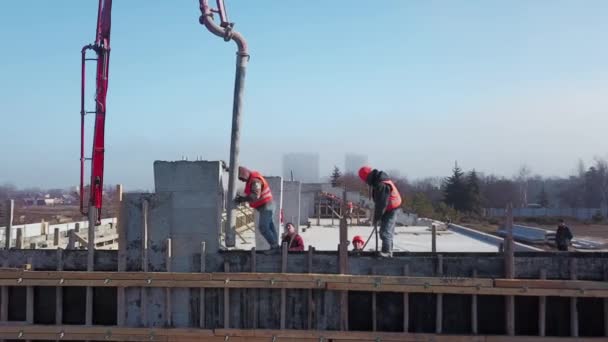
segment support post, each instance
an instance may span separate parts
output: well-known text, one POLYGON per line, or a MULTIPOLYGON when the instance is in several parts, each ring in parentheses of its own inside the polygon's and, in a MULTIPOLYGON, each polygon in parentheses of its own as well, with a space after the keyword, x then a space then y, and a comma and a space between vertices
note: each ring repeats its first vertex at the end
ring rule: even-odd
MULTIPOLYGON (((313 291, 312 289, 308 289, 308 307, 307 305, 308 313, 308 330, 312 330, 313 328, 314 306, 313 291)), ((312 268, 313 262, 312 264, 313 259, 314 247, 309 245, 308 249, 307 258, 307 271, 309 274, 312 273, 312 268)))
POLYGON ((432 253, 436 253, 437 252, 436 243, 436 233, 437 235, 436 229, 436 225, 434 224, 431 225, 432 237, 432 246, 431 244, 432 249, 432 253))
MULTIPOLYGON (((63 325, 63 290, 61 286, 57 286, 55 289, 56 294, 55 295, 56 306, 55 315, 55 325, 63 325)), ((63 271, 63 250, 60 248, 58 248, 56 254, 56 271, 63 271)))
POLYGON ((321 226, 320 220, 321 214, 321 205, 322 197, 320 196, 318 196, 318 202, 317 219, 317 226, 321 226))
MULTIPOLYGON (((442 334, 443 310, 443 294, 437 294, 436 297, 436 334, 442 334)), ((440 277, 443 275, 443 260, 442 255, 437 255, 437 276, 440 277)))
MULTIPOLYGON (((34 287, 32 286, 27 286, 26 289, 26 323, 29 324, 34 324, 34 287)), ((32 257, 28 257, 28 263, 30 266, 32 271, 35 269, 33 264, 33 260, 32 257)))
MULTIPOLYGON (((339 248, 340 262, 340 274, 349 274, 348 263, 348 239, 347 235, 348 231, 348 225, 347 218, 345 214, 347 210, 346 206, 347 204, 347 193, 344 188, 341 205, 341 213, 339 231, 339 235, 340 243, 339 248)), ((341 329, 343 331, 348 331, 348 291, 342 291, 340 295, 340 303, 341 301, 340 309, 341 317, 340 315, 341 329)))
POLYGON ((22 228, 17 228, 16 233, 16 243, 15 245, 16 249, 23 249, 23 233, 22 228))
MULTIPOLYGON (((148 272, 148 263, 149 265, 148 256, 148 218, 149 204, 147 199, 142 200, 142 223, 141 230, 142 228, 141 253, 142 253, 141 258, 141 266, 142 272, 148 272)), ((145 286, 140 288, 141 306, 140 305, 141 312, 141 323, 143 327, 148 327, 148 312, 147 308, 148 302, 148 290, 145 286)))
MULTIPOLYGON (((2 300, 0 304, 0 322, 4 322, 8 321, 8 314, 9 294, 8 287, 6 286, 2 286, 0 290, 2 296, 2 300)), ((3 267, 7 268, 9 266, 8 262, 8 258, 5 258, 2 263, 2 267, 3 267)))
MULTIPOLYGON (((403 294, 403 332, 407 333, 409 330, 409 293, 405 292, 403 294)), ((409 265, 405 265, 403 268, 403 272, 404 276, 409 276, 409 265)))
MULTIPOLYGON (((200 288, 199 293, 200 300, 199 315, 199 328, 204 329, 206 325, 205 323, 206 319, 205 312, 206 305, 205 300, 205 288, 200 288)), ((206 273, 206 243, 204 240, 201 244, 200 268, 200 273, 206 273)))
MULTIPOLYGON (((123 224, 122 207, 122 185, 117 185, 116 192, 117 192, 118 210, 117 224, 118 244, 118 255, 117 268, 118 272, 122 272, 126 271, 126 247, 127 243, 126 236, 126 231, 123 224)), ((117 326, 124 326, 126 317, 125 302, 125 287, 117 287, 117 326)), ((77 222, 75 229, 79 230, 79 225, 77 222)), ((71 240, 73 234, 68 234, 71 240)))
MULTIPOLYGON (((507 232, 505 239, 505 258, 504 256, 505 264, 505 278, 510 279, 514 278, 514 257, 513 234, 513 210, 512 205, 510 202, 507 206, 506 230, 507 232)), ((514 296, 510 295, 505 298, 506 303, 505 307, 506 313, 506 327, 507 335, 514 336, 515 332, 515 327, 514 296)))
MULTIPOLYGON (((372 331, 377 331, 377 295, 376 291, 373 291, 372 294, 372 331)), ((372 265, 372 269, 371 271, 372 275, 376 274, 376 267, 372 265)))
MULTIPOLYGON (((224 291, 224 329, 229 329, 230 327, 230 307, 229 292, 229 288, 225 286, 224 291)), ((224 272, 228 273, 229 271, 230 273, 230 266, 228 262, 224 260, 224 272)))
MULTIPOLYGON (((88 222, 87 265, 87 272, 94 272, 94 261, 95 239, 95 234, 96 214, 97 210, 92 204, 89 208, 88 217, 88 222)), ((89 326, 93 325, 93 288, 89 286, 86 289, 85 319, 85 324, 89 326)))
MULTIPOLYGON (((286 289, 281 287, 281 291, 280 314, 280 329, 283 330, 286 328, 286 289)), ((282 273, 286 273, 287 269, 288 247, 287 243, 283 243, 282 246, 281 270, 282 273)))
MULTIPOLYGON (((477 333, 478 335, 478 307, 477 309, 478 303, 478 298, 476 294, 472 294, 471 307, 471 314, 472 334, 476 335, 477 333)), ((473 278, 477 278, 477 270, 473 268, 472 276, 473 278)))
POLYGON ((59 228, 54 228, 53 243, 54 246, 58 246, 59 244, 59 228))
MULTIPOLYGON (((165 317, 166 321, 165 323, 167 327, 172 327, 172 290, 168 286, 165 290, 165 317)), ((167 272, 172 272, 172 238, 167 238, 166 243, 165 268, 167 272)), ((204 320, 204 311, 202 311, 202 315, 203 315, 201 320, 204 320)), ((201 248, 204 249, 204 241, 201 248)))
MULTIPOLYGON (((258 305, 259 289, 251 289, 252 293, 253 302, 252 309, 253 310, 252 317, 252 327, 253 329, 257 329, 258 321, 258 305)), ((256 260, 256 251, 255 247, 252 247, 251 252, 251 272, 254 273, 256 272, 256 267, 257 263, 256 260)))
MULTIPOLYGON (((538 319, 539 319, 538 323, 539 329, 539 336, 543 337, 546 336, 546 296, 540 296, 539 299, 539 314, 538 319)), ((542 280, 546 279, 546 273, 547 275, 546 268, 545 270, 544 268, 540 270, 540 279, 542 280)))
POLYGON ((4 224, 5 228, 5 249, 8 250, 10 249, 11 239, 11 235, 13 222, 14 210, 14 200, 8 199, 10 200, 6 200, 5 205, 5 220, 4 224))
MULTIPOLYGON (((604 321, 604 336, 608 336, 608 298, 604 298, 603 301, 604 321)), ((604 280, 608 282, 608 265, 604 265, 604 280)))
MULTIPOLYGON (((577 297, 570 297, 570 317, 571 337, 579 337, 579 323, 578 318, 577 301, 577 297)), ((576 280, 577 276, 576 259, 572 258, 569 263, 570 275, 570 280, 576 280)))

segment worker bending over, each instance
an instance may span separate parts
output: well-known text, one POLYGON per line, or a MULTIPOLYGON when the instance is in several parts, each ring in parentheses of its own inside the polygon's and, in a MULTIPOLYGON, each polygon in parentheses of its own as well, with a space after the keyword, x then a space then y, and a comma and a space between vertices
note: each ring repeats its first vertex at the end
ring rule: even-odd
POLYGON ((270 246, 270 251, 278 251, 279 247, 278 242, 278 237, 273 220, 273 213, 274 209, 272 193, 269 185, 263 176, 258 171, 251 171, 244 167, 239 167, 238 174, 238 179, 246 183, 244 191, 244 196, 237 195, 235 199, 235 203, 240 204, 245 202, 249 203, 249 206, 257 210, 259 214, 259 222, 257 228, 261 233, 270 246))
POLYGON ((302 238, 296 231, 295 226, 291 223, 287 223, 285 226, 285 231, 282 237, 282 244, 287 244, 288 251, 304 251, 304 242, 302 238))
POLYGON ((396 222, 397 214, 401 207, 402 201, 399 191, 395 185, 385 172, 374 169, 368 166, 360 167, 359 173, 359 177, 372 188, 372 198, 374 202, 375 208, 372 221, 375 224, 380 223, 380 228, 379 233, 382 244, 380 255, 384 257, 392 257, 394 231, 396 222))

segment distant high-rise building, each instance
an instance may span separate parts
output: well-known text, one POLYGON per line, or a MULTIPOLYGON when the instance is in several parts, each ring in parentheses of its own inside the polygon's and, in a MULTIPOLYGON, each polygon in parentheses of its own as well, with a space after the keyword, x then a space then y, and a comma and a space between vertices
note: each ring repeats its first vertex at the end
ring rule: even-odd
POLYGON ((356 174, 361 167, 368 164, 368 158, 366 155, 354 154, 346 154, 345 157, 345 173, 352 173, 356 174))
POLYGON ((319 155, 315 153, 292 153, 283 155, 283 178, 286 180, 291 180, 293 175, 294 180, 306 183, 315 183, 319 182, 319 174, 320 170, 319 161, 319 155))

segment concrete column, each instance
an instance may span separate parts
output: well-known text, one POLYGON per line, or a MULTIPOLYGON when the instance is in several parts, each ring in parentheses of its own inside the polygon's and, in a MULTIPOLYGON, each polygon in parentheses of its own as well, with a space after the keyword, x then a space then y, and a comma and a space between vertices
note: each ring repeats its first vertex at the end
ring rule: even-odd
MULTIPOLYGON (((170 228, 170 235, 172 246, 171 271, 176 272, 198 272, 201 266, 195 263, 199 258, 201 242, 205 241, 207 253, 214 255, 220 248, 221 217, 224 206, 226 177, 221 162, 199 161, 181 161, 173 162, 155 161, 154 166, 155 186, 157 195, 170 195, 169 206, 159 203, 168 213, 156 216, 151 212, 148 229, 150 236, 159 231, 166 231, 167 224, 170 228)), ((189 327, 197 324, 199 318, 194 316, 190 300, 190 289, 173 289, 172 294, 172 319, 174 327, 189 327)))
POLYGON ((301 183, 298 181, 284 181, 284 198, 283 202, 284 206, 284 218, 285 222, 292 222, 295 226, 297 231, 299 231, 300 219, 301 188, 301 183))
MULTIPOLYGON (((284 191, 284 182, 282 177, 270 176, 265 178, 269 185, 271 189, 275 208, 273 220, 277 232, 277 236, 280 238, 282 230, 280 219, 280 214, 284 207, 284 201, 283 197, 284 191)), ((270 248, 269 244, 267 243, 265 239, 262 235, 257 228, 258 222, 258 216, 256 211, 255 219, 256 217, 256 221, 255 244, 256 250, 266 250, 270 248)))

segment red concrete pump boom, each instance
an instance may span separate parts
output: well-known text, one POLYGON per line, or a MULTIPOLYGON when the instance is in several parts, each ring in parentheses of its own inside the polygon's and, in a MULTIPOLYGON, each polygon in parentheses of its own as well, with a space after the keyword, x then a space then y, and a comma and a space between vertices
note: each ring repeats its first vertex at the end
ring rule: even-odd
POLYGON ((90 221, 94 217, 97 224, 101 217, 104 168, 104 153, 105 145, 104 138, 106 107, 106 98, 108 87, 110 48, 111 14, 112 0, 99 0, 97 24, 95 42, 83 47, 81 51, 82 58, 81 65, 81 138, 80 165, 80 210, 85 215, 89 215, 90 221), (96 78, 95 107, 94 111, 86 111, 85 106, 86 61, 96 61, 96 78), (95 114, 92 153, 90 158, 86 158, 84 153, 85 129, 85 118, 86 114, 95 114), (88 207, 85 211, 85 197, 84 170, 87 159, 91 162, 91 175, 88 194, 88 207), (86 58, 87 50, 93 50, 96 54, 96 58, 86 58))

